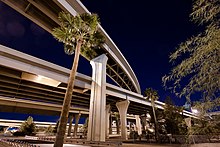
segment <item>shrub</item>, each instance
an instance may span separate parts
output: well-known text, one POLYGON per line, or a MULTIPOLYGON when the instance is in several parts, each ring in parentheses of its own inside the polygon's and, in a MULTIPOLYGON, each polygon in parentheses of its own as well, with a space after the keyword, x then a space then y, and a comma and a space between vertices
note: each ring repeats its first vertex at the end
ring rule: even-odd
POLYGON ((32 117, 30 116, 29 116, 26 121, 23 122, 21 126, 21 132, 25 135, 36 135, 36 126, 34 122, 32 117))

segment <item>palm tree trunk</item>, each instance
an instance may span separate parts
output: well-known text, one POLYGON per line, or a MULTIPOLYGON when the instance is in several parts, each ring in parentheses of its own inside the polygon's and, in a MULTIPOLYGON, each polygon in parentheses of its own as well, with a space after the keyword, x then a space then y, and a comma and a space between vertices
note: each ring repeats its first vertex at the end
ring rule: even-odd
POLYGON ((152 102, 152 106, 154 118, 155 124, 155 138, 157 142, 159 138, 158 137, 158 127, 156 115, 155 110, 155 104, 153 100, 152 102))
POLYGON ((120 132, 120 123, 119 125, 120 120, 120 116, 119 112, 117 112, 115 113, 116 125, 116 131, 118 135, 120 132))
POLYGON ((56 139, 54 145, 54 147, 63 147, 65 133, 66 131, 66 127, 68 119, 69 112, 72 96, 74 84, 75 77, 77 70, 80 53, 80 49, 82 44, 82 41, 79 39, 77 42, 75 53, 74 59, 68 82, 67 89, 65 95, 65 96, 61 113, 59 127, 58 125, 58 130, 56 135, 56 139))
POLYGON ((116 119, 116 130, 117 134, 120 134, 120 130, 119 121, 120 120, 116 119))
POLYGON ((109 134, 112 134, 112 113, 111 111, 110 115, 109 128, 109 134))

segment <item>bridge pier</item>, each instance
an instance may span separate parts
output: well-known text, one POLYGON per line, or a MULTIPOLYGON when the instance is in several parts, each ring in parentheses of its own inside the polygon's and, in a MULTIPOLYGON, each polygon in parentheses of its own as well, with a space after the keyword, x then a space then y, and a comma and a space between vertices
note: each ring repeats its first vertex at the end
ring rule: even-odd
POLYGON ((107 57, 104 53, 96 58, 90 61, 90 63, 92 66, 93 71, 92 72, 92 77, 91 94, 90 101, 89 118, 88 127, 87 140, 90 141, 105 141, 106 133, 106 107, 106 71, 107 57))
POLYGON ((120 116, 121 128, 121 137, 123 140, 127 140, 128 139, 127 134, 127 110, 130 103, 130 101, 126 100, 125 101, 121 101, 116 103, 116 107, 118 108, 120 116))

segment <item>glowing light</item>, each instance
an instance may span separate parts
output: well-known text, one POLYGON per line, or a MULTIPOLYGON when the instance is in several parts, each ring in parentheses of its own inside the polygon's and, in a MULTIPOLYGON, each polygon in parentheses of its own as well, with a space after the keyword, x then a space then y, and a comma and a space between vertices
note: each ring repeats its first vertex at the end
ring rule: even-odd
POLYGON ((192 108, 191 110, 193 114, 194 112, 196 114, 200 112, 196 109, 192 108))
POLYGON ((39 75, 37 75, 37 80, 42 80, 43 76, 39 75))
POLYGON ((154 129, 150 128, 147 129, 152 133, 154 132, 154 129))
POLYGON ((26 80, 42 84, 50 86, 57 87, 61 82, 58 81, 41 75, 36 75, 28 73, 22 72, 21 78, 25 80, 26 80))
POLYGON ((147 118, 151 118, 150 114, 148 112, 147 117, 147 118))

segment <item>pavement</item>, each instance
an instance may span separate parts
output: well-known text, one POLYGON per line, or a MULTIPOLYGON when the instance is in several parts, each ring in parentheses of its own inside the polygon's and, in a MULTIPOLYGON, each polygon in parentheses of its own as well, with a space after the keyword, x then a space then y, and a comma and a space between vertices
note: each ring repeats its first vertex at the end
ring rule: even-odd
POLYGON ((170 145, 166 144, 130 144, 132 143, 129 144, 125 143, 127 144, 123 143, 124 144, 120 147, 179 147, 182 145, 178 144, 168 144, 170 145))
POLYGON ((182 144, 184 145, 178 144, 124 144, 120 147, 220 147, 220 143, 203 143, 201 144, 196 144, 192 145, 188 146, 190 145, 186 145, 182 144))
MULTIPOLYGON (((205 143, 195 144, 188 146, 190 145, 172 144, 159 144, 147 142, 138 142, 128 141, 130 142, 125 142, 120 145, 120 147, 220 147, 220 143, 205 143)), ((66 143, 68 144, 64 144, 63 147, 108 147, 114 146, 116 147, 118 145, 114 144, 108 145, 104 144, 100 145, 94 144, 70 144, 66 143)), ((36 138, 27 138, 26 136, 26 139, 30 141, 31 139, 31 142, 29 142, 33 145, 36 145, 36 147, 53 147, 53 143, 52 142, 42 141, 36 140, 36 138)), ((1 137, 0 135, 0 139, 5 138, 16 139, 21 140, 25 138, 23 137, 1 137)), ((7 144, 1 144, 1 141, 0 143, 0 147, 8 147, 7 144)), ((114 140, 112 140, 112 142, 117 141, 119 140, 116 139, 114 140)))
MULTIPOLYGON (((68 144, 64 144, 63 147, 92 147, 90 146, 78 145, 68 144)), ((53 147, 53 144, 36 144, 36 147, 53 147)))
MULTIPOLYGON (((220 143, 208 143, 196 144, 188 146, 187 145, 175 144, 133 144, 133 143, 131 144, 123 143, 123 145, 119 147, 220 147, 220 143)), ((91 146, 81 145, 65 144, 64 145, 63 147, 110 147, 112 146, 100 145, 95 145, 91 146)), ((53 147, 53 144, 36 144, 36 147, 53 147)))

